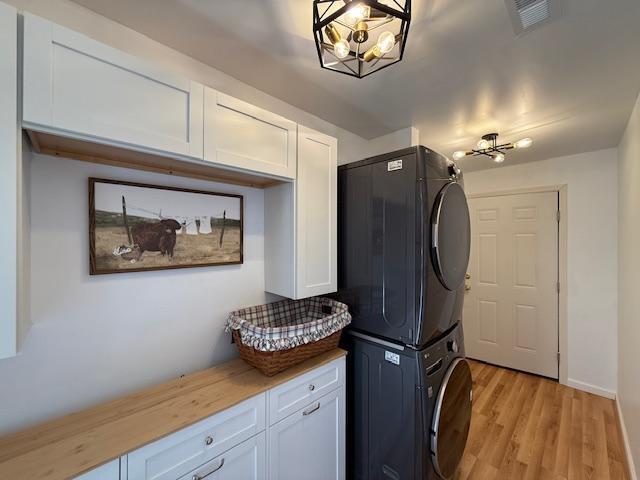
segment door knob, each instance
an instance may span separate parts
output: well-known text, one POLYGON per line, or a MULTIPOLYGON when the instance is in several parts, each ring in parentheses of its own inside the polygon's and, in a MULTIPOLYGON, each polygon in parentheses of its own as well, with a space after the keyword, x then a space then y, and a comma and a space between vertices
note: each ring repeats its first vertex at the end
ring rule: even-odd
POLYGON ((465 279, 469 280, 470 278, 471 280, 471 275, 468 273, 465 274, 465 279))
POLYGON ((471 285, 467 284, 465 284, 465 291, 470 291, 471 289, 471 285))

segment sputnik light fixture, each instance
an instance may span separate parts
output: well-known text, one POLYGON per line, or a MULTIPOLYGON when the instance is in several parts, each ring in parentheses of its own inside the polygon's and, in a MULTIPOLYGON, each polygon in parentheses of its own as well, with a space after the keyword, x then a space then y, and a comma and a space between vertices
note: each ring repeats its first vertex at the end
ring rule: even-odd
POLYGON ((453 153, 453 157, 456 161, 467 156, 487 156, 493 159, 494 162, 501 163, 506 159, 506 151, 514 149, 528 148, 532 145, 533 141, 531 138, 525 138, 512 143, 498 144, 498 133, 491 133, 483 136, 477 145, 477 148, 466 151, 457 151, 453 153))
POLYGON ((348 75, 361 78, 400 61, 403 57, 411 16, 411 0, 314 0, 313 9, 313 29, 317 51, 322 68, 333 70, 348 75))

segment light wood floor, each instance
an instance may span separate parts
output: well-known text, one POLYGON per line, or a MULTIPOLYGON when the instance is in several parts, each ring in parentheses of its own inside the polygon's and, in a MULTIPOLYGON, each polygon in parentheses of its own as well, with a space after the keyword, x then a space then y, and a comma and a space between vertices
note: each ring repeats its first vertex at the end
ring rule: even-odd
POLYGON ((467 447, 455 480, 514 479, 565 479, 624 480, 628 479, 622 441, 614 401, 569 388, 547 379, 472 361, 473 391, 473 409, 471 427, 467 447))

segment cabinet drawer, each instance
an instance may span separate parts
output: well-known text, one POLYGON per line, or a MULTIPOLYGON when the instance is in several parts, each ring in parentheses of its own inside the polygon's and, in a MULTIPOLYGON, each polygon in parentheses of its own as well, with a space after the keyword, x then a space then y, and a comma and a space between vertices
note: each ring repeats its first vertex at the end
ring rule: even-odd
POLYGON ((186 475, 178 480, 196 480, 200 479, 215 480, 263 480, 266 476, 266 433, 262 432, 256 436, 234 447, 223 454, 186 475))
POLYGON ((128 480, 174 480, 188 473, 265 429, 265 394, 261 394, 242 403, 133 452, 128 455, 128 480))
POLYGON ((344 357, 330 363, 275 388, 269 392, 269 424, 272 425, 282 419, 295 412, 321 396, 343 385, 345 376, 345 368, 344 357))

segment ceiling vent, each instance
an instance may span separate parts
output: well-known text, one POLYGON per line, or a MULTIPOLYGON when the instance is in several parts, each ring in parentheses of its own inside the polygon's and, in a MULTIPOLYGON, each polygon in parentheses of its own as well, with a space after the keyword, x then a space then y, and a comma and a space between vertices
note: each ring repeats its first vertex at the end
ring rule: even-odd
POLYGON ((560 6, 561 0, 504 0, 511 18, 514 30, 517 35, 529 31, 550 20, 559 16, 561 11, 560 6))

